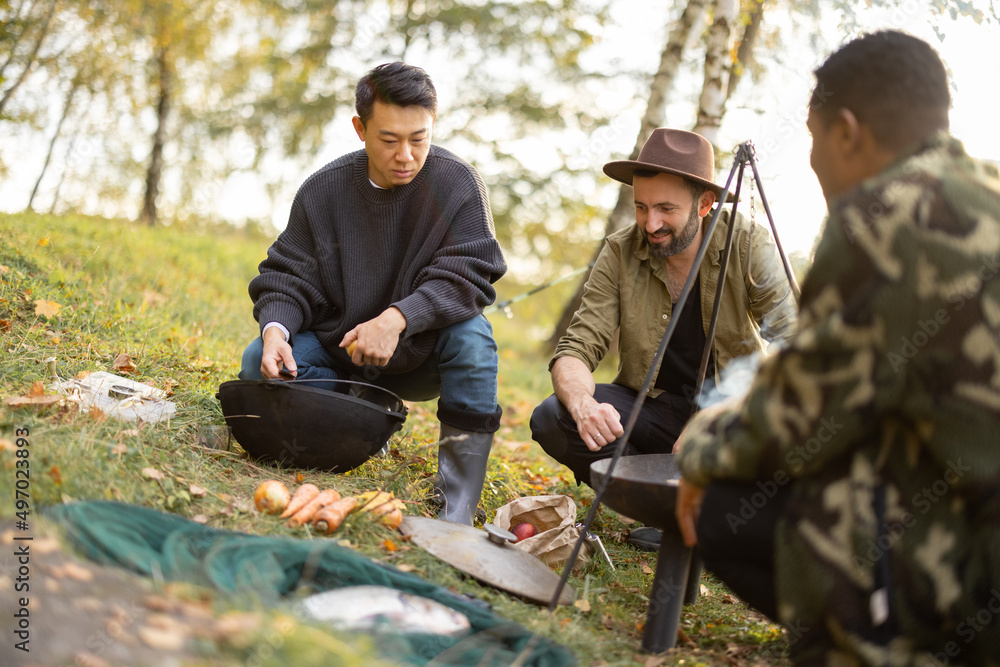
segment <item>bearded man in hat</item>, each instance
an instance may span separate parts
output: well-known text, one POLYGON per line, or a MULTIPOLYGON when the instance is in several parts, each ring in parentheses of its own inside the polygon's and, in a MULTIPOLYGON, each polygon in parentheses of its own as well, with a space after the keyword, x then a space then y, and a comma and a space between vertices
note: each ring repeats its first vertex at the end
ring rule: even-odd
MULTIPOLYGON (((665 332, 673 317, 679 320, 623 454, 668 453, 693 411, 696 385, 719 280, 724 283, 705 387, 717 383, 717 375, 733 360, 766 349, 765 340, 781 343, 793 334, 796 321, 796 305, 775 244, 766 229, 739 215, 731 221, 728 209, 722 211, 701 266, 694 265, 712 210, 722 190, 714 181, 714 156, 711 142, 692 132, 663 128, 654 130, 635 161, 614 161, 603 166, 607 176, 633 187, 637 224, 608 235, 586 284, 581 304, 549 363, 554 393, 535 409, 531 421, 532 437, 552 457, 572 470, 578 483, 590 483, 590 464, 613 455, 613 443, 620 437, 665 332), (611 384, 596 384, 593 374, 618 334, 619 372, 611 384), (720 276, 721 258, 730 225, 735 225, 733 249, 725 276, 720 276), (674 307, 692 270, 697 272, 691 296, 680 313, 674 307)), ((640 548, 655 550, 659 544, 659 531, 642 527, 630 533, 629 542, 640 548)))

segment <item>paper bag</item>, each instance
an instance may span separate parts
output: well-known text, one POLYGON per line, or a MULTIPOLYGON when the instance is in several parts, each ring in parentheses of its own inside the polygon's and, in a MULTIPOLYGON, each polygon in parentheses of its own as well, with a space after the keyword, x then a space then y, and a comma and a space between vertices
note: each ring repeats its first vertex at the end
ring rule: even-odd
MULTIPOLYGON (((537 535, 517 542, 515 546, 535 556, 553 568, 563 565, 570 557, 580 533, 576 525, 576 507, 572 497, 565 495, 525 496, 514 500, 498 509, 493 522, 497 526, 506 530, 519 523, 525 522, 533 524, 539 531, 537 535)), ((581 567, 589 557, 589 550, 582 547, 573 568, 581 567)))

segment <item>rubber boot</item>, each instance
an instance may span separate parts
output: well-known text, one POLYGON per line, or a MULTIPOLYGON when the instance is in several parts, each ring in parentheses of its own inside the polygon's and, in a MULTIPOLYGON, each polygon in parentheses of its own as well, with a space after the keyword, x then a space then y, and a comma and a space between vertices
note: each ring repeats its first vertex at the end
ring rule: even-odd
POLYGON ((442 507, 436 518, 447 521, 471 526, 481 497, 489 455, 495 434, 464 431, 442 423, 438 455, 438 472, 434 488, 435 494, 442 507))

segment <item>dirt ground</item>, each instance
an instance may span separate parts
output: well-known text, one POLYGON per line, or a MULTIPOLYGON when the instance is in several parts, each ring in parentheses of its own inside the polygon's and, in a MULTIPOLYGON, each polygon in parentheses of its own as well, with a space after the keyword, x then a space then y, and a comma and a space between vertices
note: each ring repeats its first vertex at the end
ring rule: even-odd
POLYGON ((23 667, 103 667, 111 665, 163 667, 196 664, 231 664, 215 651, 215 640, 246 620, 230 616, 214 617, 209 594, 191 587, 165 584, 157 591, 153 581, 117 568, 109 568, 78 559, 51 536, 34 530, 30 541, 13 539, 26 534, 15 531, 13 521, 0 522, 0 592, 3 640, 0 644, 0 665, 23 667), (16 647, 25 637, 15 634, 23 624, 22 598, 27 599, 27 653, 16 647), (27 559, 22 555, 25 544, 28 550, 27 559))

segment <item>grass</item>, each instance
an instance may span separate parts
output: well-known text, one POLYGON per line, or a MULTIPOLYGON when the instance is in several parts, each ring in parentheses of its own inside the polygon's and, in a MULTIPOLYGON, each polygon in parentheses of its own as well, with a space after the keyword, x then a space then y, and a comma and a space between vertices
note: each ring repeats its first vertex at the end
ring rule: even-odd
MULTIPOLYGON (((376 458, 347 474, 286 470, 250 461, 235 444, 230 452, 204 446, 225 425, 215 393, 220 383, 235 378, 243 348, 256 331, 246 287, 271 240, 248 232, 161 227, 153 229, 102 219, 0 213, 0 397, 27 395, 34 382, 49 383, 47 360, 54 357, 59 378, 72 378, 85 371, 110 370, 118 354, 127 353, 136 366, 133 379, 169 390, 178 410, 172 421, 136 426, 64 405, 41 410, 0 408, 0 474, 13 476, 15 457, 9 446, 17 427, 31 429, 33 504, 44 505, 82 499, 115 499, 174 513, 222 528, 260 534, 326 539, 255 512, 252 492, 261 481, 275 477, 291 488, 304 480, 348 494, 384 487, 409 502, 409 513, 434 516, 428 498, 436 461, 437 425, 433 403, 412 404, 405 428, 392 438, 390 458, 376 458), (60 307, 54 315, 35 314, 53 303, 60 307), (154 480, 142 471, 151 467, 163 475, 154 480)), ((436 584, 488 601, 497 613, 572 649, 581 665, 684 664, 695 665, 788 664, 783 632, 749 610, 708 574, 701 600, 684 611, 681 646, 661 658, 642 655, 639 647, 656 555, 639 552, 622 541, 629 528, 618 515, 602 506, 594 524, 618 568, 614 571, 593 560, 569 581, 588 606, 560 608, 555 614, 480 584, 418 548, 398 542, 398 532, 351 515, 336 536, 366 556, 413 571, 436 584)), ((536 332, 545 332, 576 285, 570 281, 513 305, 511 320, 498 312, 491 317, 501 350, 501 400, 506 412, 490 461, 483 507, 490 519, 498 508, 516 497, 554 493, 573 496, 582 520, 594 496, 532 444, 527 424, 532 408, 552 390, 536 332)), ((315 627, 298 626, 264 664, 322 664, 340 640, 315 627)), ((248 647, 228 646, 221 664, 239 664, 251 658, 248 647)), ((344 664, 364 664, 364 645, 344 647, 344 664)), ((13 498, 0 497, 0 518, 14 516, 13 498)), ((525 287, 501 281, 501 298, 511 298, 525 287)))

